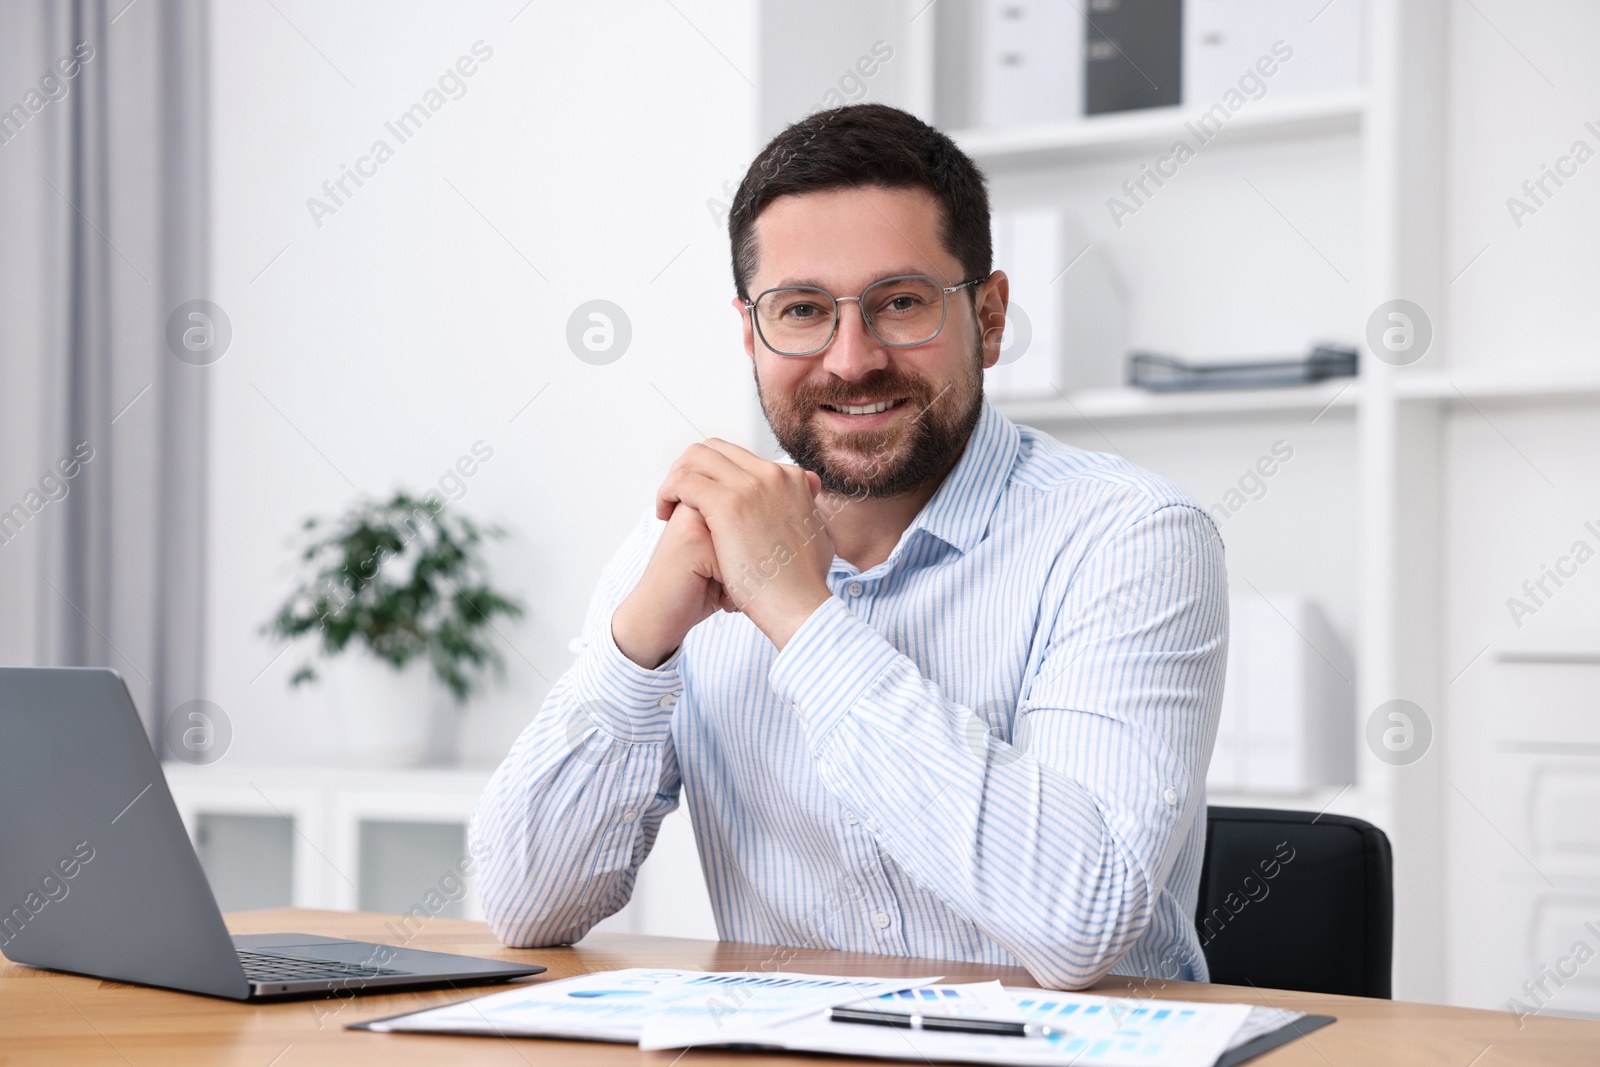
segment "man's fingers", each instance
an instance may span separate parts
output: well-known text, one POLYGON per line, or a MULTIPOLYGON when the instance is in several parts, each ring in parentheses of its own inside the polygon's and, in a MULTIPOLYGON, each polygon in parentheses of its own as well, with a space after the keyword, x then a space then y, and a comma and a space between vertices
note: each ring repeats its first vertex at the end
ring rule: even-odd
POLYGON ((670 517, 678 498, 669 491, 669 487, 686 471, 699 470, 706 474, 703 464, 697 461, 697 456, 704 456, 707 451, 700 442, 689 446, 672 464, 658 489, 655 502, 656 517, 664 520, 670 517))
POLYGON ((717 452, 741 467, 752 472, 770 464, 771 461, 766 460, 733 443, 719 438, 712 437, 700 442, 706 447, 717 452))
POLYGON ((709 515, 720 510, 736 495, 735 491, 723 483, 696 470, 686 469, 669 478, 658 492, 658 500, 668 501, 675 505, 680 503, 692 507, 709 526, 709 515))
POLYGON ((683 458, 684 469, 694 470, 714 479, 733 485, 749 486, 757 483, 757 478, 765 469, 777 466, 729 443, 711 437, 697 446, 691 446, 683 458))
POLYGON ((661 516, 664 510, 670 513, 670 505, 682 499, 683 485, 697 477, 710 482, 745 485, 753 479, 736 464, 710 448, 692 445, 675 464, 658 490, 656 503, 657 515, 661 516))
MULTIPOLYGON (((799 469, 790 464, 778 464, 761 458, 738 445, 718 438, 709 438, 690 446, 673 464, 657 493, 655 507, 656 517, 665 520, 671 516, 675 504, 681 499, 680 490, 674 483, 687 473, 696 473, 712 481, 726 482, 729 486, 760 484, 760 476, 776 469, 799 469)), ((820 480, 815 473, 804 471, 813 499, 820 493, 820 480)))
POLYGON ((785 477, 792 477, 800 468, 792 464, 782 464, 764 459, 739 446, 718 438, 707 438, 699 449, 692 447, 683 458, 693 464, 704 459, 710 466, 696 468, 717 477, 724 476, 713 472, 727 472, 728 477, 733 477, 733 471, 742 472, 747 484, 758 484, 776 472, 782 472, 785 477))
MULTIPOLYGON (((761 486, 755 473, 748 472, 731 460, 710 448, 695 448, 681 460, 658 489, 656 506, 658 515, 671 503, 684 499, 705 514, 720 503, 746 494, 750 488, 761 486), (688 487, 697 485, 714 486, 724 491, 708 497, 703 490, 698 497, 690 499, 688 487)), ((766 467, 776 470, 780 465, 767 463, 766 467)))

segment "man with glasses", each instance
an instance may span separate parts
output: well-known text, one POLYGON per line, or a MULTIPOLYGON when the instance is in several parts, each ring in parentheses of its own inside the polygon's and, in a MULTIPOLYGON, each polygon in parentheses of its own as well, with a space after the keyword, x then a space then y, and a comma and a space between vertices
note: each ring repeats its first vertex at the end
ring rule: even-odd
POLYGON ((602 573, 578 654, 492 779, 469 828, 490 927, 509 945, 570 944, 626 903, 664 816, 686 797, 720 935, 724 939, 1021 965, 1047 986, 1082 988, 1110 971, 1203 981, 1207 974, 1193 922, 1204 836, 1204 780, 1219 713, 1226 649, 1226 584, 1221 543, 1208 515, 1175 486, 1116 457, 1081 451, 1007 419, 982 396, 982 371, 998 362, 1009 283, 992 265, 985 179, 949 138, 901 110, 868 103, 815 114, 780 133, 750 166, 729 215, 737 307, 762 409, 789 462, 771 462, 720 438, 691 445, 670 469, 648 514, 602 573))

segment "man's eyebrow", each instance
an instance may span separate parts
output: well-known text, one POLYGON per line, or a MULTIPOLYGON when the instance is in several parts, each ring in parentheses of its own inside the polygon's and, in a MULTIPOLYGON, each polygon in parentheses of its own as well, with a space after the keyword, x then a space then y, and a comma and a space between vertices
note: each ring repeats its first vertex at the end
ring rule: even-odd
MULTIPOLYGON (((832 292, 833 291, 825 282, 806 276, 781 279, 769 288, 782 288, 800 286, 819 288, 832 292)), ((867 285, 870 285, 889 278, 914 275, 919 276, 931 276, 927 270, 910 267, 899 267, 886 270, 875 276, 867 285)))

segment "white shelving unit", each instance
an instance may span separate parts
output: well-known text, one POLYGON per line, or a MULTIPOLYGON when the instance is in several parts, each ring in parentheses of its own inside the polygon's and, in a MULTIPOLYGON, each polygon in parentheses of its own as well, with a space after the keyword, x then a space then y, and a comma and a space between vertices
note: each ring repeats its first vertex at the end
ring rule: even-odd
MULTIPOLYGON (((1350 498, 1332 492, 1321 514, 1306 514, 1316 497, 1256 513, 1264 528, 1254 540, 1230 537, 1230 571, 1236 578, 1257 569, 1275 570, 1299 592, 1336 599, 1335 584, 1354 582, 1353 612, 1340 619, 1356 654, 1357 778, 1349 786, 1290 796, 1216 795, 1211 802, 1337 810, 1369 819, 1390 832, 1397 855, 1396 995, 1444 1000, 1439 784, 1427 767, 1394 768, 1371 756, 1364 738, 1366 718, 1380 703, 1401 696, 1436 707, 1437 643, 1430 637, 1435 619, 1417 616, 1415 605, 1436 603, 1435 576, 1404 568, 1405 537, 1427 527, 1437 493, 1428 475, 1439 460, 1421 445, 1454 392, 1446 372, 1404 374, 1374 358, 1362 343, 1360 378, 1301 388, 1211 394, 1159 395, 1124 390, 1005 405, 1009 414, 1089 447, 1106 447, 1071 427, 1081 421, 1126 445, 1142 426, 1180 426, 1190 449, 1224 455, 1243 421, 1296 440, 1319 425, 1325 437, 1306 447, 1337 454, 1354 481, 1350 498), (1310 521, 1323 525, 1329 540, 1356 544, 1351 569, 1319 564, 1320 551, 1296 561, 1295 535, 1310 521)), ((1341 227, 1358 233, 1357 259, 1313 282, 1333 291, 1351 290, 1341 335, 1362 342, 1367 311, 1397 296, 1438 307, 1438 248, 1416 238, 1438 230, 1427 217, 1429 205, 1405 194, 1438 168, 1437 146, 1418 136, 1420 111, 1435 102, 1442 71, 1441 4, 1398 5, 1380 0, 1367 5, 1367 83, 1360 92, 1330 99, 1262 101, 1241 111, 1206 148, 1214 157, 1231 152, 1252 188, 1289 189, 1310 179, 1298 160, 1317 151, 1359 181, 1359 196, 1329 206, 1341 227)), ((1095 168, 1114 155, 1135 163, 1152 150, 1167 146, 1193 115, 1180 108, 1174 113, 1101 117, 1070 128, 966 137, 965 141, 987 167, 1003 202, 1007 177, 1021 169, 1095 168)), ((1247 279, 1270 302, 1282 293, 1287 256, 1277 256, 1247 279)), ((1272 208, 1326 262, 1329 258, 1307 233, 1315 216, 1272 208)), ((1162 218, 1173 241, 1183 241, 1187 219, 1162 218)), ((1208 210, 1203 196, 1179 205, 1195 215, 1208 210)), ((1237 461, 1219 458, 1218 481, 1234 473, 1237 461)), ((1145 297, 1182 301, 1182 288, 1145 297)), ((1497 383, 1503 393, 1521 389, 1520 379, 1497 383)), ((1149 464, 1160 471, 1163 450, 1156 448, 1149 464)), ((1326 327, 1308 321, 1306 335, 1326 327)))

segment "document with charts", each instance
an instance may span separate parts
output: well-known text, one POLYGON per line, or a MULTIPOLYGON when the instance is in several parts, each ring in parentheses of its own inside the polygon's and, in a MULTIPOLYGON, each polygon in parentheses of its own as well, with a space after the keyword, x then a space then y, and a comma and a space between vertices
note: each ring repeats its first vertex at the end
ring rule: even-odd
POLYGON ((647 1024, 639 1044, 645 1050, 732 1043, 788 1050, 916 1061, 1035 1065, 1053 1067, 1213 1067, 1230 1049, 1299 1018, 1299 1014, 1238 1004, 1213 1004, 1165 1000, 1106 997, 1003 986, 998 982, 928 986, 885 993, 850 1005, 921 1014, 1034 1022, 1050 1028, 1048 1035, 1024 1037, 981 1035, 833 1022, 820 1010, 780 1024, 746 1026, 736 1019, 716 1032, 689 1019, 656 1019, 647 1024))
POLYGON ((772 1026, 844 1002, 935 982, 938 976, 921 979, 883 979, 782 972, 717 972, 655 968, 635 968, 589 974, 556 981, 529 983, 507 991, 433 1009, 355 1024, 352 1028, 384 1032, 409 1032, 569 1038, 633 1043, 639 1039, 647 1019, 692 1024, 715 1036, 733 1028, 772 1026))

